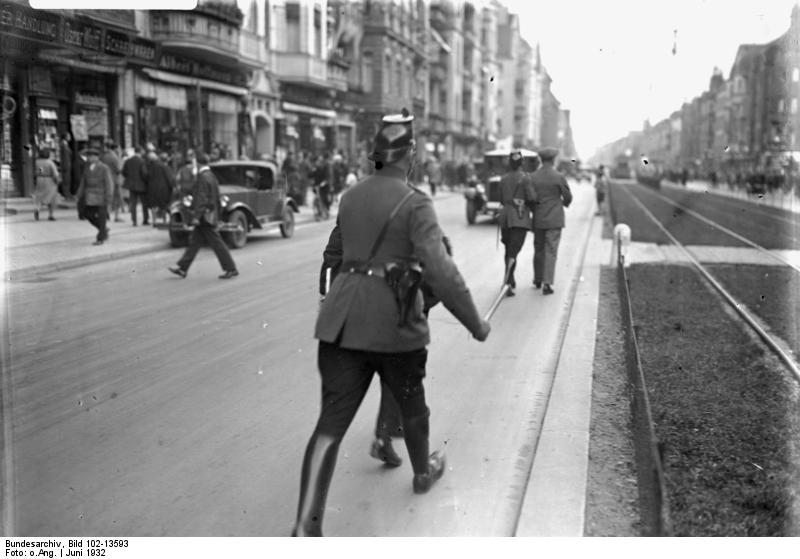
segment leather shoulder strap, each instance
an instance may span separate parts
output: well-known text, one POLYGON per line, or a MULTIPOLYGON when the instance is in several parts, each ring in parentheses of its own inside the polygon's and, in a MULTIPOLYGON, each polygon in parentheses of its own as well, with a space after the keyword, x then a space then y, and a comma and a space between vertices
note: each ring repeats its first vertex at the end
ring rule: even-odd
POLYGON ((415 189, 410 189, 408 193, 397 203, 389 215, 373 245, 370 254, 368 258, 368 262, 371 263, 383 241, 389 225, 401 208, 410 198, 415 193, 415 189))

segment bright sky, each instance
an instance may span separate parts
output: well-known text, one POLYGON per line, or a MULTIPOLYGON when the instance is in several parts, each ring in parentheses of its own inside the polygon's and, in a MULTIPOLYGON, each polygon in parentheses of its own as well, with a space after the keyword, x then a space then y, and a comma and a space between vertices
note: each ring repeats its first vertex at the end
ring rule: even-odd
POLYGON ((789 30, 791 9, 798 0, 555 0, 546 3, 539 0, 500 0, 513 12, 519 13, 522 36, 533 46, 540 43, 543 62, 553 80, 552 89, 564 109, 569 109, 576 148, 580 157, 587 160, 596 148, 641 128, 646 118, 654 125, 707 89, 714 67, 718 66, 727 80, 739 44, 769 42, 789 30), (672 55, 674 30, 677 30, 677 55, 672 55))

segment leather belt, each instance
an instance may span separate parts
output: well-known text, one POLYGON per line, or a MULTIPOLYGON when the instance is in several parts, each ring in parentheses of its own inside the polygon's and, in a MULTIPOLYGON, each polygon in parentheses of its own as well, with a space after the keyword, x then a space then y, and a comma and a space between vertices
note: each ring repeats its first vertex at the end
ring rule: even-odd
POLYGON ((362 263, 350 262, 345 262, 342 266, 342 271, 349 273, 355 273, 383 278, 385 277, 385 271, 383 265, 377 264, 373 264, 368 266, 362 263))

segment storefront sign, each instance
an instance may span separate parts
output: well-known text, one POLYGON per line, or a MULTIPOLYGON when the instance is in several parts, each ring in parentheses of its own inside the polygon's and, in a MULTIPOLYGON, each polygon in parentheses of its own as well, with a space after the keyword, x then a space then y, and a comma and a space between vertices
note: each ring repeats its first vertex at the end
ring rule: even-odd
POLYGON ((128 57, 136 61, 156 64, 158 56, 156 44, 152 41, 117 31, 98 23, 92 23, 42 10, 35 10, 22 5, 0 0, 0 38, 16 37, 25 41, 31 41, 50 45, 65 46, 82 51, 100 52, 121 57, 128 57))
POLYGON ((65 19, 63 23, 63 40, 64 44, 75 47, 97 52, 102 52, 103 42, 104 30, 101 28, 88 23, 72 21, 65 19))
POLYGON ((107 107, 108 103, 106 99, 100 96, 90 94, 76 93, 75 96, 75 103, 79 105, 101 107, 107 107))
POLYGON ((77 141, 88 141, 88 134, 86 120, 84 115, 72 114, 70 117, 70 124, 73 137, 77 141))
POLYGON ((231 85, 247 87, 247 78, 243 73, 233 71, 229 69, 171 54, 162 53, 158 65, 162 69, 178 73, 220 82, 231 85))
POLYGON ((47 68, 39 66, 34 66, 29 68, 28 78, 30 91, 37 93, 52 93, 53 89, 50 70, 47 68))
POLYGON ((4 2, 0 4, 0 32, 26 36, 46 42, 57 42, 60 35, 60 23, 61 19, 58 15, 43 11, 38 11, 22 5, 4 2))

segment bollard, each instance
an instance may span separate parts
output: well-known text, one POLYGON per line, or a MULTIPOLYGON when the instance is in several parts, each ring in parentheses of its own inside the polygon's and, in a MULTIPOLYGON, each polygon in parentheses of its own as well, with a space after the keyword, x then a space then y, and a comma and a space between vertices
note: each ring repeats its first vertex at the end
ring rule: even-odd
POLYGON ((625 224, 617 224, 614 228, 613 234, 612 255, 612 260, 611 264, 614 268, 618 265, 619 257, 622 256, 623 258, 624 267, 628 268, 630 263, 628 257, 631 238, 631 231, 629 226, 625 224))

